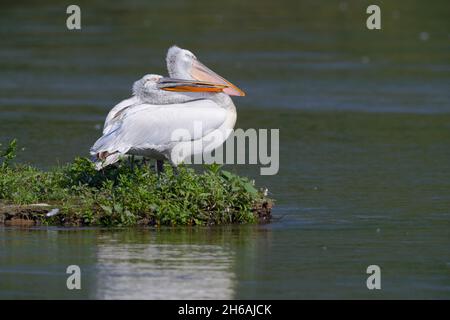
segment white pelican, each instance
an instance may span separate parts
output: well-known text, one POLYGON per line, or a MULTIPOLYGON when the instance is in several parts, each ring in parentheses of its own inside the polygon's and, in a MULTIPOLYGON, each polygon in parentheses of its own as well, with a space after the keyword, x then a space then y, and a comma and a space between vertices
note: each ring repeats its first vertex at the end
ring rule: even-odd
POLYGON ((96 141, 90 151, 97 159, 96 168, 101 169, 117 161, 124 155, 137 155, 156 159, 158 171, 162 169, 162 160, 168 160, 172 166, 176 166, 191 155, 211 151, 221 145, 228 137, 236 122, 236 109, 229 95, 244 96, 244 92, 205 66, 189 51, 173 46, 168 51, 166 59, 170 78, 150 74, 135 82, 133 86, 133 96, 116 105, 109 113, 105 121, 103 136, 96 141), (188 137, 173 137, 172 133, 177 129, 182 129, 189 133, 188 137), (173 153, 174 148, 192 151, 188 154, 180 156, 173 153), (223 139, 207 145, 198 142, 209 141, 213 137, 218 137, 218 132, 223 139), (194 130, 194 125, 200 123, 203 131, 194 130))

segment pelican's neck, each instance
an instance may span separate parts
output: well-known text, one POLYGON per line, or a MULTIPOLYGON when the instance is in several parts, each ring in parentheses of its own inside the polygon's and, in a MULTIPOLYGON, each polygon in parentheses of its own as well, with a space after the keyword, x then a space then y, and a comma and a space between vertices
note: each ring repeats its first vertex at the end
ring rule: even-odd
POLYGON ((200 92, 178 92, 159 90, 154 91, 135 91, 134 94, 142 101, 146 103, 158 105, 165 104, 172 104, 183 103, 199 99, 208 99, 213 101, 221 107, 226 109, 235 107, 230 97, 226 94, 222 93, 200 92))
POLYGON ((170 104, 183 103, 195 99, 195 98, 190 97, 184 93, 180 92, 172 92, 157 90, 149 92, 147 91, 134 93, 141 100, 146 103, 158 105, 165 104, 170 104))

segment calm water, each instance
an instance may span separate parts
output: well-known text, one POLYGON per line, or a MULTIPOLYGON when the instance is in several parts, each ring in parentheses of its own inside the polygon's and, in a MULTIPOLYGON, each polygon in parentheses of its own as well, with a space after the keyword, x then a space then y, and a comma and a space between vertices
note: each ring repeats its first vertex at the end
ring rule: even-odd
POLYGON ((5 142, 15 137, 24 148, 17 160, 46 168, 69 161, 78 155, 87 155, 90 146, 100 134, 99 127, 110 107, 129 95, 132 82, 146 73, 165 73, 165 52, 172 43, 191 49, 207 65, 245 90, 248 96, 236 100, 239 128, 280 128, 280 173, 274 177, 259 176, 259 167, 234 166, 229 169, 256 179, 257 184, 268 186, 277 202, 274 211, 277 221, 265 226, 237 226, 221 228, 134 229, 0 228, 0 298, 142 298, 146 299, 219 298, 450 298, 450 26, 448 1, 434 1, 432 6, 422 1, 378 1, 382 9, 382 31, 368 31, 365 27, 365 9, 371 1, 297 1, 190 3, 141 0, 119 4, 108 1, 77 1, 82 10, 82 31, 70 32, 65 27, 65 8, 47 1, 26 5, 5 1, 0 12, 0 141, 5 142), (65 268, 73 263, 82 268, 82 291, 67 291, 65 268), (374 263, 382 268, 382 291, 369 291, 366 287, 366 267, 374 263))

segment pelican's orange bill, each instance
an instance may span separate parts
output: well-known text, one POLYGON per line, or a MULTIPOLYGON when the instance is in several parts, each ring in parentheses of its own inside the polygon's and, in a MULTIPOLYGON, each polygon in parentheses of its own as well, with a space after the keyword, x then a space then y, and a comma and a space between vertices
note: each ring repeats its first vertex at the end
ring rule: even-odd
POLYGON ((223 92, 227 85, 213 83, 204 81, 192 80, 177 79, 171 78, 161 78, 158 84, 158 87, 163 90, 169 91, 188 92, 223 92))
POLYGON ((178 86, 174 87, 166 87, 161 89, 164 90, 169 91, 186 92, 223 92, 223 88, 206 87, 188 86, 178 86))
POLYGON ((193 78, 202 81, 207 81, 219 85, 223 85, 227 86, 223 90, 223 92, 229 95, 238 96, 245 96, 245 93, 240 89, 227 80, 222 77, 207 67, 195 58, 192 63, 191 74, 193 78))

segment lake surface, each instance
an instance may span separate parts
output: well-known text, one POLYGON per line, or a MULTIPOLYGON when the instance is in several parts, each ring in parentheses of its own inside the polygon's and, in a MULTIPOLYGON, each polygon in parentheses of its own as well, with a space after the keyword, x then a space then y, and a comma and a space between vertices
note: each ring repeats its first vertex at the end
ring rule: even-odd
POLYGON ((132 83, 146 73, 166 74, 164 57, 167 49, 172 43, 190 49, 207 65, 246 91, 247 97, 234 99, 238 112, 238 128, 280 128, 280 172, 274 176, 259 176, 259 166, 228 166, 230 170, 254 178, 259 186, 267 186, 277 202, 274 209, 275 221, 269 225, 247 226, 144 229, 62 228, 24 228, 0 227, 0 299, 42 298, 197 299, 362 298, 450 298, 450 26, 448 1, 434 1, 432 6, 422 1, 379 1, 382 12, 382 30, 370 31, 365 28, 366 10, 371 1, 308 1, 244 2, 240 1, 191 3, 141 0, 122 3, 78 1, 82 11, 82 31, 67 31, 65 8, 46 1, 27 5, 5 2, 0 13, 0 143, 16 137, 22 149, 17 160, 45 168, 70 161, 76 156, 86 156, 91 145, 100 135, 100 128, 108 110, 119 101, 129 96, 132 83), (66 289, 66 267, 74 263, 82 269, 82 290, 66 289), (370 264, 381 267, 381 290, 368 290, 366 269, 370 264))

